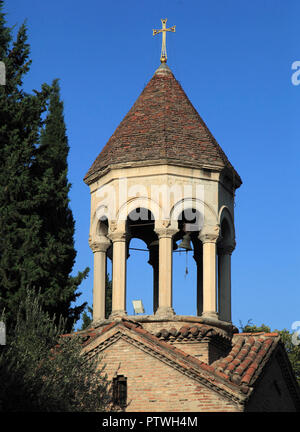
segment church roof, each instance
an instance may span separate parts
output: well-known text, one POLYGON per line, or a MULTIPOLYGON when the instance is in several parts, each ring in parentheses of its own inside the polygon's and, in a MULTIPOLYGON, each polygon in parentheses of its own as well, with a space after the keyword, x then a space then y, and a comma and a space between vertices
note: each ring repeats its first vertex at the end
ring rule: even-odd
MULTIPOLYGON (((115 340, 116 333, 122 334, 123 332, 149 347, 148 351, 162 359, 164 355, 166 361, 175 362, 182 372, 190 375, 193 379, 205 381, 209 386, 214 387, 223 394, 240 401, 248 399, 256 385, 256 381, 260 377, 275 351, 280 350, 282 356, 286 356, 280 337, 278 333, 242 333, 234 334, 231 341, 229 353, 212 363, 208 364, 189 354, 170 343, 172 338, 185 338, 190 341, 194 338, 199 340, 203 337, 226 337, 219 329, 201 324, 186 325, 178 330, 173 329, 169 330, 162 329, 154 334, 144 329, 141 323, 124 318, 110 323, 105 326, 96 328, 91 328, 77 333, 82 339, 84 350, 88 355, 96 354, 101 345, 106 346, 109 339, 115 340)), ((300 407, 300 393, 294 382, 293 374, 288 366, 289 362, 283 357, 286 378, 289 382, 296 401, 300 407)))
POLYGON ((113 166, 129 166, 133 163, 152 164, 170 163, 195 167, 212 168, 220 170, 227 168, 230 176, 234 181, 235 187, 240 187, 241 179, 231 164, 223 151, 190 101, 179 83, 167 65, 162 63, 144 89, 130 110, 115 131, 94 162, 83 180, 88 184, 98 177, 102 175, 113 166))

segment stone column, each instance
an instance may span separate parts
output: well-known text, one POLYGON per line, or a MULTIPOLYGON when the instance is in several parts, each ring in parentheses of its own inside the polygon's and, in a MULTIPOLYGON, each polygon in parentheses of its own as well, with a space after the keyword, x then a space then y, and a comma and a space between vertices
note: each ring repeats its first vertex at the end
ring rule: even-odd
POLYGON ((112 318, 119 316, 123 316, 127 315, 126 308, 126 266, 127 254, 126 235, 126 231, 114 231, 109 234, 109 238, 110 238, 113 244, 112 276, 112 312, 110 316, 112 318))
POLYGON ((219 226, 204 226, 199 235, 199 239, 202 241, 203 247, 203 311, 202 316, 205 317, 218 318, 217 309, 217 301, 216 294, 217 290, 216 281, 216 243, 219 236, 219 226))
POLYGON ((218 290, 219 312, 219 319, 224 321, 231 322, 231 255, 235 247, 231 245, 219 247, 218 249, 218 290))
POLYGON ((173 240, 173 236, 177 231, 177 229, 171 228, 163 228, 159 229, 154 229, 158 235, 159 239, 159 299, 158 308, 155 314, 166 317, 174 315, 174 311, 172 307, 172 262, 173 240))
POLYGON ((110 242, 108 238, 104 238, 102 241, 98 241, 90 242, 90 246, 93 252, 94 256, 94 270, 93 293, 93 322, 105 319, 105 305, 106 283, 106 252, 110 245, 110 242))
POLYGON ((203 258, 202 253, 199 252, 193 256, 194 259, 196 263, 197 269, 197 316, 201 316, 201 315, 203 311, 203 258))
POLYGON ((158 308, 159 283, 159 256, 158 239, 156 245, 156 241, 149 245, 149 259, 148 263, 153 267, 153 313, 155 314, 158 308))

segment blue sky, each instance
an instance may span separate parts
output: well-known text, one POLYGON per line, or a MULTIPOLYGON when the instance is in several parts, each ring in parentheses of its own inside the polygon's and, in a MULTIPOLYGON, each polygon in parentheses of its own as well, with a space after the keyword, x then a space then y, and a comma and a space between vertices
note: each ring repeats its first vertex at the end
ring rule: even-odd
MULTIPOLYGON (((299 28, 300 4, 298 0, 211 0, 154 0, 150 1, 54 0, 47 2, 36 0, 10 0, 5 3, 8 25, 18 28, 26 18, 33 64, 23 86, 27 91, 38 89, 43 82, 51 83, 54 78, 60 78, 61 93, 65 106, 65 118, 70 148, 69 161, 69 179, 72 184, 70 203, 76 223, 75 243, 77 256, 74 273, 88 266, 92 269, 89 278, 82 284, 80 301, 92 302, 93 255, 88 245, 90 209, 89 189, 82 180, 92 163, 139 95, 159 65, 160 49, 160 37, 152 37, 152 29, 161 27, 161 18, 168 18, 168 26, 176 25, 176 33, 167 35, 168 64, 190 99, 241 176, 244 184, 237 190, 235 213, 237 247, 232 256, 232 311, 234 324, 245 323, 251 318, 256 325, 266 323, 273 329, 291 328, 292 323, 300 319, 300 300, 299 279, 300 257, 299 219, 300 105, 300 87, 292 84, 292 63, 300 60, 299 28)), ((192 256, 188 256, 189 274, 185 277, 186 256, 178 253, 174 255, 174 309, 177 314, 195 314, 195 267, 192 256)), ((130 313, 132 298, 142 298, 147 312, 151 312, 152 288, 152 273, 145 253, 132 251, 128 264, 128 308, 130 313)), ((132 247, 144 247, 143 243, 135 241, 132 247)))

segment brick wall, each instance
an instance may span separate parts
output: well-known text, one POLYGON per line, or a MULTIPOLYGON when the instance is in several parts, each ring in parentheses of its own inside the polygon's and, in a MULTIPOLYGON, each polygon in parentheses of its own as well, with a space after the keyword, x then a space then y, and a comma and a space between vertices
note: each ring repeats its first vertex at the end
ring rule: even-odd
MULTIPOLYGON (((170 338, 168 342, 183 351, 189 354, 194 356, 200 360, 208 364, 212 363, 221 357, 225 357, 231 349, 231 343, 226 341, 219 338, 209 337, 204 337, 201 341, 192 339, 185 341, 179 341, 174 338, 170 338)), ((189 322, 178 322, 175 321, 171 322, 153 322, 143 323, 143 327, 148 331, 154 334, 163 328, 169 330, 172 328, 176 328, 178 330, 185 325, 192 326, 193 323, 189 322)))
POLYGON ((267 368, 260 380, 258 381, 255 389, 246 407, 246 411, 265 412, 271 411, 272 412, 282 412, 295 411, 295 407, 293 402, 285 380, 282 374, 282 370, 279 365, 277 360, 274 359, 267 368))
POLYGON ((126 376, 128 389, 128 404, 127 411, 143 412, 152 411, 156 412, 177 411, 181 411, 185 412, 192 411, 203 411, 207 412, 228 411, 239 411, 239 407, 224 397, 221 396, 212 390, 197 382, 137 347, 132 345, 123 339, 120 339, 106 348, 102 353, 104 356, 103 361, 106 365, 105 371, 111 380, 116 374, 126 376))
POLYGON ((194 356, 205 363, 210 364, 222 357, 225 357, 228 353, 230 349, 230 345, 228 343, 228 347, 220 344, 209 338, 205 338, 201 341, 179 342, 174 342, 173 345, 183 351, 189 354, 194 356))

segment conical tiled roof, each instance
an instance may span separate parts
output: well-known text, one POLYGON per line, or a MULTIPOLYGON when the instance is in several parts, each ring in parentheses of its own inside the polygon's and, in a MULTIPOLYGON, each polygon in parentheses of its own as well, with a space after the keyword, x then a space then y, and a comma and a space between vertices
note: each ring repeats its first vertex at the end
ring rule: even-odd
POLYGON ((102 174, 113 165, 131 165, 131 163, 173 163, 195 167, 201 167, 222 169, 227 167, 234 180, 235 188, 241 184, 241 179, 193 106, 179 83, 167 65, 162 63, 153 76, 133 106, 118 127, 94 162, 84 179, 86 183, 90 183, 94 178, 102 174))

